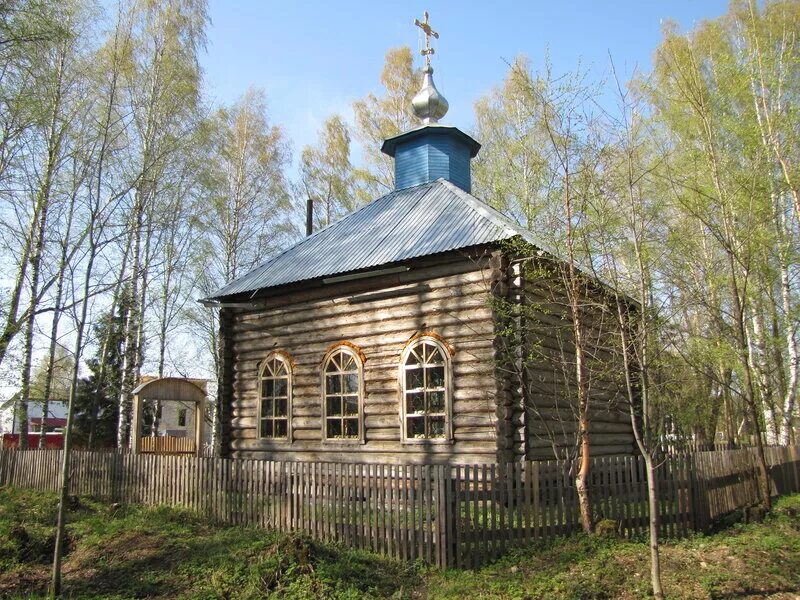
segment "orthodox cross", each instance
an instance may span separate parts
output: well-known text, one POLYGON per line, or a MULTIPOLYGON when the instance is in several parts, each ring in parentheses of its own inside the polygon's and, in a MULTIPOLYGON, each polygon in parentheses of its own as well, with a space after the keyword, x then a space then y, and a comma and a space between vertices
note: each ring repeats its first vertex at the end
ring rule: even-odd
POLYGON ((424 13, 424 21, 422 21, 415 19, 414 24, 419 27, 425 33, 425 48, 420 51, 421 55, 425 56, 426 61, 426 65, 430 66, 430 57, 435 51, 430 45, 430 40, 431 36, 437 39, 439 38, 439 34, 431 28, 428 20, 429 18, 429 14, 426 10, 424 13))

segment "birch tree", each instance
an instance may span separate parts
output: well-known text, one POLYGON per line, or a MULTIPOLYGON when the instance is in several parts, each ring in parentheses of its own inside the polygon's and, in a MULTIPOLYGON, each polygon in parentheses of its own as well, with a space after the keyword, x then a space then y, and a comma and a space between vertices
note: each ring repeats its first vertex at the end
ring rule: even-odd
POLYGON ((127 291, 131 300, 125 316, 124 343, 124 356, 118 430, 118 446, 126 446, 130 438, 132 391, 139 376, 144 350, 144 312, 147 301, 151 236, 153 208, 163 172, 170 157, 180 149, 194 126, 193 117, 197 108, 200 80, 198 53, 203 46, 207 11, 205 0, 182 2, 176 0, 162 3, 134 2, 132 9, 133 24, 131 67, 127 84, 135 134, 130 138, 136 149, 136 176, 128 218, 130 258, 128 262, 127 291))
POLYGON ((73 285, 72 294, 74 299, 72 315, 75 328, 73 354, 74 365, 71 375, 67 412, 67 421, 64 432, 63 457, 52 568, 51 593, 54 597, 61 597, 61 568, 65 542, 66 510, 71 478, 71 454, 73 438, 72 432, 78 388, 80 367, 86 344, 85 335, 91 313, 90 309, 96 286, 105 287, 102 281, 97 281, 97 267, 98 257, 114 238, 106 236, 110 230, 107 226, 119 199, 87 194, 85 218, 86 240, 85 254, 82 258, 78 278, 70 278, 73 285))
MULTIPOLYGON (((123 101, 125 81, 125 75, 131 70, 132 34, 132 17, 121 3, 117 8, 112 31, 93 55, 92 88, 101 100, 94 104, 92 133, 95 143, 90 181, 88 189, 91 196, 113 206, 121 205, 136 181, 137 174, 128 172, 125 166, 129 161, 128 146, 129 112, 123 101)), ((113 389, 118 392, 118 385, 106 386, 109 364, 116 365, 118 361, 108 360, 111 355, 116 356, 112 348, 115 344, 117 327, 94 327, 100 331, 98 360, 95 386, 97 390, 113 389)), ((125 282, 129 245, 123 242, 122 248, 115 254, 116 278, 111 290, 110 306, 109 311, 113 318, 119 306, 125 282)), ((94 446, 98 416, 98 394, 91 394, 88 412, 87 445, 91 450, 94 446)), ((117 238, 126 239, 124 225, 117 238)), ((111 373, 111 379, 116 381, 121 373, 111 373)))
POLYGON ((527 229, 552 242, 559 236, 562 228, 560 205, 553 197, 557 192, 556 180, 548 164, 547 141, 540 123, 529 111, 529 83, 519 73, 530 73, 530 60, 520 55, 510 66, 506 78, 488 94, 475 103, 476 127, 475 137, 482 143, 482 151, 473 162, 473 182, 479 197, 527 229))
MULTIPOLYGON (((548 373, 546 390, 526 389, 527 397, 550 396, 544 408, 532 407, 538 418, 535 428, 552 446, 555 457, 568 459, 578 496, 582 528, 589 533, 595 525, 589 487, 591 460, 591 416, 594 411, 607 409, 615 400, 614 377, 603 360, 596 360, 602 353, 611 320, 598 297, 597 287, 579 266, 592 261, 592 251, 586 243, 588 222, 585 217, 587 203, 597 192, 599 154, 596 142, 595 119, 590 110, 594 89, 581 72, 556 77, 548 66, 542 75, 534 75, 524 68, 525 61, 518 60, 511 67, 504 91, 512 90, 513 102, 500 104, 501 112, 484 119, 499 131, 507 128, 503 123, 508 120, 513 128, 524 121, 523 135, 495 135, 494 143, 498 152, 528 156, 538 171, 520 196, 524 208, 530 209, 530 223, 538 234, 535 217, 545 212, 558 218, 538 250, 521 249, 515 253, 523 271, 523 280, 537 281, 537 299, 531 299, 523 309, 522 320, 528 324, 521 343, 531 346, 531 354, 522 364, 558 364, 557 373, 548 373), (591 387, 608 387, 602 407, 591 387), (559 348, 540 347, 543 338, 557 338, 559 348), (553 385, 567 394, 564 398, 553 397, 553 385), (531 147, 521 148, 535 139, 540 143, 531 147)), ((506 176, 487 167, 481 175, 485 186, 506 176)))
POLYGON ((667 370, 669 339, 661 329, 673 316, 667 311, 672 308, 663 287, 665 279, 661 271, 668 261, 669 246, 666 242, 668 234, 670 206, 659 188, 659 182, 653 174, 661 165, 643 98, 635 91, 625 88, 618 78, 612 62, 611 66, 617 101, 614 108, 604 113, 607 142, 602 161, 601 193, 595 196, 589 207, 590 218, 596 225, 592 243, 600 257, 594 273, 607 282, 616 315, 626 403, 636 446, 644 462, 648 496, 648 504, 651 589, 655 598, 664 598, 659 537, 661 508, 657 469, 663 448, 665 398, 672 382, 667 370))
MULTIPOLYGON (((78 168, 73 170, 72 183, 65 209, 64 220, 64 227, 59 244, 56 272, 55 276, 56 280, 55 289, 52 300, 51 326, 50 330, 47 367, 41 393, 43 418, 47 416, 52 387, 57 352, 60 347, 59 340, 59 326, 62 314, 64 298, 64 291, 70 256, 70 248, 73 242, 72 237, 73 222, 75 217, 76 201, 79 190, 86 174, 84 169, 78 168)), ((45 447, 45 436, 41 434, 38 445, 41 450, 45 447)))
POLYGON ((741 377, 739 392, 746 407, 756 449, 761 499, 766 509, 771 506, 767 463, 763 447, 761 409, 755 379, 748 333, 748 320, 752 297, 753 273, 759 253, 759 234, 765 231, 764 215, 756 169, 741 160, 751 157, 734 134, 724 103, 732 96, 725 94, 727 82, 725 77, 733 73, 728 63, 716 64, 710 69, 703 69, 704 53, 716 51, 719 30, 713 26, 686 39, 668 30, 657 55, 655 81, 658 91, 652 95, 661 116, 675 134, 681 152, 691 156, 696 165, 694 170, 680 172, 672 168, 668 175, 682 209, 707 229, 723 252, 730 303, 732 341, 736 352, 738 372, 741 377))
MULTIPOLYGON (((264 91, 250 89, 238 102, 218 110, 205 125, 206 153, 205 167, 200 172, 200 226, 205 238, 196 248, 195 263, 198 274, 198 288, 203 296, 207 296, 264 260, 291 241, 293 228, 286 220, 290 199, 285 172, 289 157, 289 148, 284 131, 269 121, 264 91)), ((218 325, 215 309, 202 307, 193 312, 193 322, 202 330, 218 375, 217 329, 218 325)), ((219 414, 215 404, 214 437, 218 440, 219 414)))
MULTIPOLYGON (((19 179, 23 151, 28 134, 36 123, 41 123, 38 101, 42 83, 42 57, 67 40, 71 33, 64 25, 64 12, 57 2, 33 0, 17 0, 4 3, 0 9, 0 178, 4 190, 21 188, 19 179)), ((29 262, 36 231, 39 225, 40 207, 33 206, 31 210, 14 213, 7 208, 3 209, 2 225, 15 224, 14 230, 5 231, 5 237, 14 238, 13 247, 7 250, 17 258, 14 271, 6 274, 13 282, 1 312, 3 323, 0 333, 0 365, 4 361, 10 344, 29 318, 26 310, 20 312, 29 266, 29 262)), ((15 200, 6 190, 2 195, 11 205, 15 200)))
POLYGON ((798 372, 797 322, 791 268, 798 260, 797 220, 800 216, 800 156, 798 149, 800 135, 790 107, 797 99, 800 92, 794 72, 800 58, 800 3, 791 1, 769 2, 761 9, 754 0, 732 4, 730 52, 739 54, 749 82, 748 90, 752 93, 752 103, 760 141, 770 160, 769 185, 777 247, 777 260, 780 276, 776 317, 780 322, 786 350, 771 357, 780 365, 786 362, 786 375, 779 378, 783 392, 780 423, 773 426, 782 444, 789 445, 792 421, 796 407, 798 372))
POLYGON ((371 93, 364 98, 353 103, 355 118, 355 137, 364 147, 365 166, 357 170, 356 175, 360 183, 359 192, 360 201, 367 202, 394 190, 394 170, 392 160, 379 151, 384 139, 403 133, 418 124, 413 114, 411 101, 421 86, 421 78, 413 65, 413 55, 410 47, 402 47, 391 49, 386 53, 384 66, 379 79, 383 88, 383 95, 371 93))
POLYGON ((317 145, 305 147, 301 153, 299 195, 313 203, 313 219, 316 228, 326 227, 334 221, 355 209, 356 203, 353 169, 350 160, 350 135, 348 126, 339 115, 333 115, 324 122, 319 132, 317 145))
MULTIPOLYGON (((72 32, 51 49, 42 53, 39 72, 41 98, 40 115, 31 144, 33 150, 30 154, 32 221, 29 251, 27 256, 28 304, 25 313, 19 416, 20 428, 20 449, 27 449, 27 402, 30 395, 31 371, 37 306, 43 296, 42 265, 46 250, 45 244, 51 226, 48 220, 56 202, 58 180, 70 149, 68 139, 70 129, 78 119, 83 105, 80 89, 83 67, 80 54, 81 42, 78 38, 77 21, 82 18, 77 6, 67 3, 60 8, 63 20, 72 32)), ((60 277, 58 273, 47 282, 47 287, 60 277)))

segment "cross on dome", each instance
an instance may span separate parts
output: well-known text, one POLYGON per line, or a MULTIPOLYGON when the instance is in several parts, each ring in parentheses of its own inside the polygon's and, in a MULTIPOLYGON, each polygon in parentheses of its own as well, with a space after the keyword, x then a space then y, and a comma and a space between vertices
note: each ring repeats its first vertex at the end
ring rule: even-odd
POLYGON ((415 114, 425 125, 435 124, 445 115, 449 107, 448 102, 441 93, 437 90, 432 78, 433 70, 430 58, 435 51, 430 44, 431 37, 438 39, 440 34, 433 30, 429 22, 429 13, 425 10, 423 22, 415 18, 414 24, 424 32, 425 38, 425 48, 420 51, 421 55, 425 57, 426 63, 423 69, 423 83, 422 88, 412 100, 412 107, 415 114))
POLYGON ((426 65, 430 66, 430 56, 435 53, 435 49, 430 46, 430 37, 437 39, 439 38, 439 33, 433 30, 429 23, 429 14, 426 10, 424 13, 424 21, 422 21, 415 19, 414 24, 420 28, 424 32, 425 38, 425 48, 420 51, 421 55, 425 56, 426 61, 426 65))

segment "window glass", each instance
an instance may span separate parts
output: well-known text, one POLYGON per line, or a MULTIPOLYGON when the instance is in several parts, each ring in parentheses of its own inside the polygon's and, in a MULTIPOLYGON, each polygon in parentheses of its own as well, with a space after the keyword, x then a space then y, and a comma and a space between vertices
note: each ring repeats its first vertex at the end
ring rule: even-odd
POLYGON ((403 367, 404 423, 406 439, 444 439, 447 435, 448 403, 449 393, 447 387, 446 367, 448 358, 442 348, 437 344, 427 340, 421 340, 408 350, 403 367))
POLYGON ((261 376, 261 390, 259 420, 259 437, 269 439, 288 439, 289 391, 289 373, 288 366, 282 358, 274 357, 266 361, 261 376))
POLYGON ((324 434, 327 439, 342 440, 356 440, 361 438, 361 417, 360 413, 361 399, 361 366, 360 361, 352 350, 345 348, 341 348, 334 351, 328 358, 324 366, 324 395, 325 419, 324 434))

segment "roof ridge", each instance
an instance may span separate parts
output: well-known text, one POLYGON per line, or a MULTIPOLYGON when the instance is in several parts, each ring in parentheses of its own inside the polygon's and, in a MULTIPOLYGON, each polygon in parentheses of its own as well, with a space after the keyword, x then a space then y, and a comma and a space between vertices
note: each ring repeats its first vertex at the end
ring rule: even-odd
POLYGON ((324 233, 332 231, 359 212, 377 204, 386 202, 400 191, 405 192, 416 187, 422 187, 431 183, 425 183, 399 190, 395 189, 369 202, 345 215, 339 219, 319 230, 311 234, 304 237, 295 243, 287 247, 278 253, 250 269, 245 273, 228 282, 212 294, 209 298, 213 298, 219 296, 221 292, 234 283, 257 272, 262 271, 285 254, 320 236, 324 233))
MULTIPOLYGON (((539 241, 533 233, 515 223, 501 212, 469 193, 459 188, 447 180, 442 180, 452 191, 460 196, 474 210, 479 214, 489 213, 488 217, 505 223, 508 228, 537 248, 557 260, 566 262, 565 258, 561 257, 555 249, 539 241)), ((611 283, 594 271, 590 264, 588 268, 576 262, 575 265, 579 272, 599 282, 599 284, 615 289, 611 283)), ((636 300, 625 294, 626 298, 638 304, 636 300)))
MULTIPOLYGON (((466 202, 469 207, 480 216, 489 220, 494 224, 507 230, 508 233, 532 238, 531 232, 521 227, 493 207, 447 180, 440 178, 439 181, 466 202)), ((538 241, 535 245, 539 245, 538 241)))

